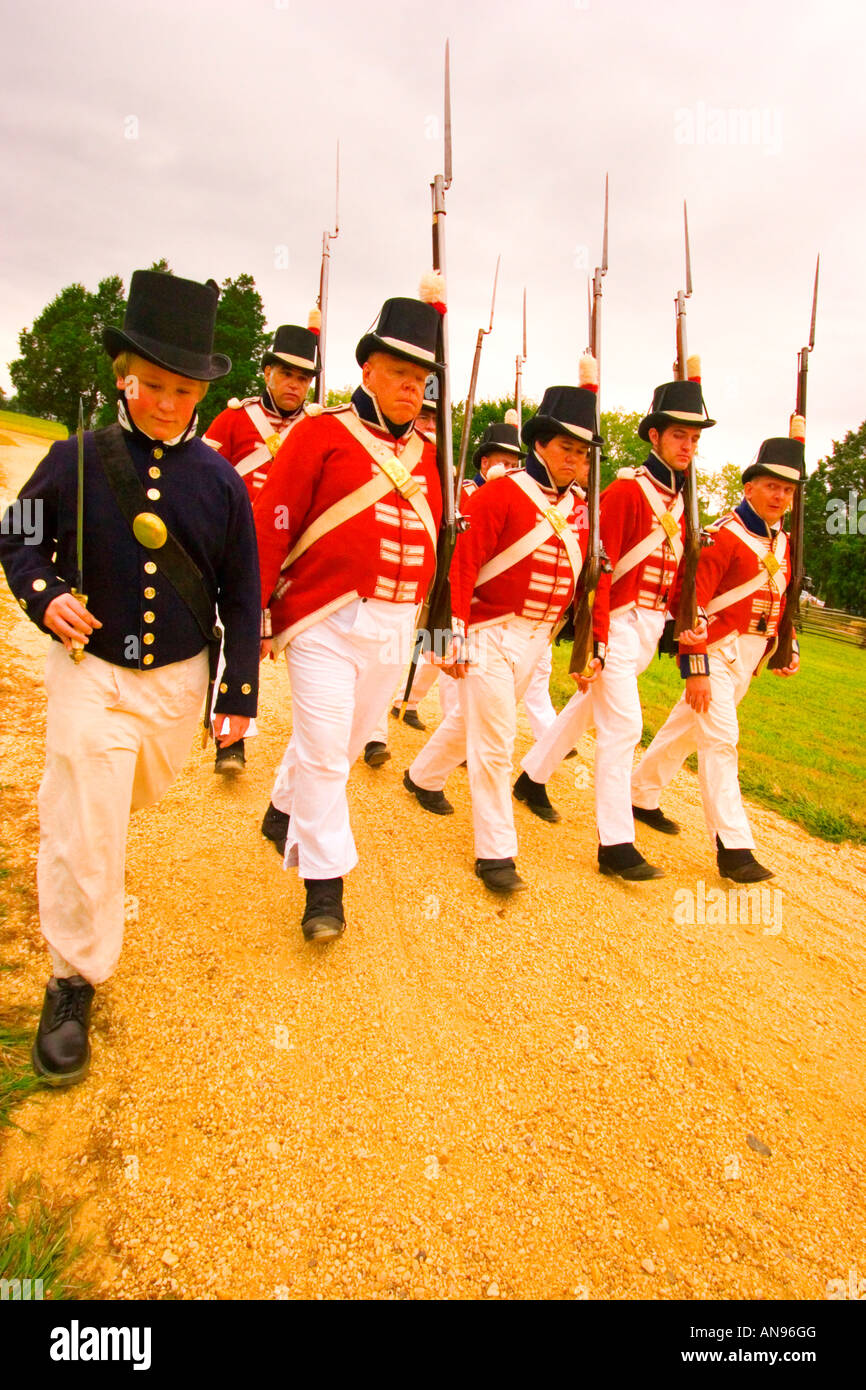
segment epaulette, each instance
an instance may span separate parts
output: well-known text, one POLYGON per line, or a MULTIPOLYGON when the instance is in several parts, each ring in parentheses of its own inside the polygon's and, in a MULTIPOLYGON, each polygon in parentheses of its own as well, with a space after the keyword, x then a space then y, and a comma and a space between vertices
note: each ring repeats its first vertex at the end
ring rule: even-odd
POLYGON ((415 432, 421 437, 427 441, 435 444, 436 440, 435 430, 431 431, 420 429, 416 424, 415 428, 415 432))
POLYGON ((733 521, 735 517, 735 513, 731 511, 713 521, 707 524, 703 529, 707 534, 714 534, 721 528, 727 525, 733 521))
POLYGON ((306 402, 303 407, 303 413, 309 417, 314 418, 326 412, 327 408, 316 402, 306 402))
POLYGON ((616 477, 618 479, 634 479, 637 473, 636 469, 630 466, 625 466, 617 470, 616 477))
POLYGON ((240 409, 247 405, 257 403, 260 397, 252 397, 241 399, 236 397, 232 397, 227 402, 227 408, 234 410, 240 409))

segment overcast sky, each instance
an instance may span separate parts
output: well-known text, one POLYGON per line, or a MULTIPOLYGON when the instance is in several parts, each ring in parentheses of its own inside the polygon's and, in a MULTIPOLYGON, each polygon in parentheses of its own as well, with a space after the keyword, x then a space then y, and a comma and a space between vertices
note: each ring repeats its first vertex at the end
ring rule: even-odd
POLYGON ((503 257, 493 334, 485 340, 478 397, 512 393, 523 287, 529 302, 524 394, 538 398, 547 384, 573 381, 586 340, 586 276, 600 256, 605 171, 610 175, 610 268, 604 284, 602 406, 644 411, 656 383, 669 379, 674 348, 673 296, 683 282, 682 201, 688 198, 694 285, 688 313, 689 348, 702 355, 705 398, 719 425, 703 437, 703 465, 746 464, 764 436, 785 433, 794 401, 796 353, 807 338, 816 253, 822 255, 816 350, 811 362, 807 454, 810 466, 866 417, 862 338, 866 318, 864 17, 852 0, 683 3, 679 0, 499 0, 473 4, 271 0, 153 0, 130 7, 102 0, 3 1, 4 79, 0 102, 3 220, 0 272, 0 382, 9 387, 7 362, 17 355, 17 336, 65 284, 130 273, 164 255, 176 273, 201 280, 252 273, 270 322, 305 321, 318 289, 322 231, 334 218, 335 142, 342 142, 340 232, 332 253, 327 376, 331 387, 355 382, 354 346, 389 295, 413 295, 430 259, 430 180, 442 165, 443 41, 451 39, 454 177, 447 204, 447 261, 453 397, 465 396, 477 330, 486 321, 496 255, 503 257))

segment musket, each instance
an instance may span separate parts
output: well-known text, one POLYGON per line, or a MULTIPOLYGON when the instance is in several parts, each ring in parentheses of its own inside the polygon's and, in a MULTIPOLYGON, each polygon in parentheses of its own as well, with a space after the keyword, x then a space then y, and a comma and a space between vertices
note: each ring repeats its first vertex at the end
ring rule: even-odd
MULTIPOLYGON (((678 638, 682 632, 693 629, 697 620, 696 583, 697 566, 701 548, 701 530, 698 500, 696 459, 692 457, 683 487, 686 524, 682 582, 678 607, 674 628, 674 637, 678 638)), ((687 207, 684 200, 685 263, 686 289, 678 291, 675 300, 676 324, 676 379, 684 381, 689 379, 689 365, 686 322, 686 301, 693 292, 687 207)))
MULTIPOLYGON (((71 592, 73 596, 86 607, 88 597, 83 591, 83 517, 84 495, 84 428, 83 399, 80 395, 77 430, 77 491, 76 514, 76 580, 71 592)), ((72 638, 69 656, 76 665, 84 659, 84 641, 72 638)))
MULTIPOLYGON (((444 364, 440 374, 436 429, 437 457, 443 496, 443 516, 438 538, 436 572, 428 601, 427 627, 433 634, 450 634, 452 627, 451 594, 449 572, 457 535, 449 369, 447 314, 440 312, 437 336, 437 360, 444 364)), ((445 53, 444 123, 444 173, 436 175, 431 185, 432 205, 432 248, 434 269, 447 284, 445 242, 445 194, 452 181, 452 151, 450 85, 450 48, 446 40, 445 53)))
POLYGON ((339 140, 337 146, 336 180, 335 227, 333 233, 327 230, 323 232, 319 295, 317 301, 320 317, 318 336, 319 361, 321 370, 316 380, 314 390, 314 402, 324 405, 326 401, 325 372, 328 300, 330 257, 330 243, 339 235, 339 198, 340 174, 339 140))
MULTIPOLYGON (((450 568, 457 535, 448 349, 447 315, 440 313, 437 332, 436 357, 444 365, 439 375, 436 423, 436 449, 443 501, 443 511, 437 544, 436 569, 431 588, 420 616, 406 684, 398 718, 404 719, 418 665, 427 640, 439 654, 449 645, 452 627, 450 568)), ((445 193, 452 181, 451 107, 450 100, 450 46, 446 40, 445 53, 444 115, 444 173, 436 175, 431 185, 432 211, 432 256, 434 269, 447 286, 445 248, 445 193)))
MULTIPOLYGON (((593 444, 590 449, 590 469, 587 493, 589 536, 586 555, 581 573, 581 592, 575 615, 573 644, 569 672, 589 675, 594 650, 592 616, 600 576, 606 559, 601 545, 599 515, 601 447, 593 444)), ((606 174, 603 240, 601 264, 596 267, 593 275, 588 327, 589 339, 587 351, 595 361, 595 369, 600 380, 601 350, 601 322, 602 280, 608 269, 608 230, 609 186, 606 174)))
POLYGON ((491 302, 488 328, 481 327, 478 332, 468 392, 465 404, 462 432, 459 450, 457 475, 455 489, 458 505, 465 474, 474 408, 477 380, 484 337, 492 332, 498 277, 501 257, 497 257, 491 302))
MULTIPOLYGON (((791 664, 795 634, 795 618, 799 618, 800 596, 805 583, 804 566, 804 483, 797 485, 792 507, 789 537, 791 570, 791 580, 786 592, 786 599, 778 630, 777 645, 767 664, 770 669, 786 669, 791 664)), ((807 399, 807 382, 809 357, 814 347, 817 309, 817 301, 820 255, 816 264, 809 341, 798 353, 796 410, 791 419, 790 436, 801 439, 805 445, 805 423, 807 399)))
POLYGON ((517 416, 518 446, 522 444, 522 369, 527 357, 527 324, 526 301, 526 289, 524 286, 523 296, 522 345, 522 353, 517 354, 515 373, 515 408, 517 416))

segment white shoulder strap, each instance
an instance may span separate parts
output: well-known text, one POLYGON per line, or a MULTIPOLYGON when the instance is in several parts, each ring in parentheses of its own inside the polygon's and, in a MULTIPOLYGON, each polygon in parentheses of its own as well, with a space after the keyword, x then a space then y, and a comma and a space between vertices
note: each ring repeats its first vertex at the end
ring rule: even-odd
POLYGON ((784 530, 780 528, 771 547, 763 547, 759 538, 755 537, 737 519, 729 523, 741 541, 756 555, 760 562, 757 573, 742 584, 714 597, 706 606, 706 614, 710 616, 731 606, 748 597, 769 583, 774 587, 779 595, 784 594, 787 584, 785 561, 788 542, 784 530))
POLYGON ((670 507, 666 507, 658 491, 643 473, 637 472, 635 479, 656 518, 656 523, 642 540, 622 556, 615 567, 611 579, 611 584, 615 583, 644 560, 666 541, 669 545, 678 565, 682 557, 684 547, 679 524, 684 508, 682 494, 678 492, 670 507))
POLYGON ((475 584, 483 584, 518 564, 554 534, 563 544, 576 584, 582 568, 583 560, 577 539, 568 521, 574 499, 572 491, 568 490, 555 506, 551 506, 539 485, 525 471, 521 470, 507 475, 525 494, 542 514, 540 521, 517 541, 495 556, 480 569, 475 584))

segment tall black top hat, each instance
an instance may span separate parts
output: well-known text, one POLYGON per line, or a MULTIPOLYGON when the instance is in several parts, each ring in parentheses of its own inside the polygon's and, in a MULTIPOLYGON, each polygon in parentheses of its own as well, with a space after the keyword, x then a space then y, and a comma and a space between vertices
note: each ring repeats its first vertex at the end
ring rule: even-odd
POLYGON ((285 324, 278 327, 275 333, 272 345, 263 356, 261 364, 263 368, 268 365, 286 365, 295 367, 304 372, 316 375, 321 371, 321 365, 318 360, 318 335, 309 329, 296 325, 285 324))
POLYGON ((516 463, 524 454, 522 453, 516 425, 509 422, 504 423, 496 422, 488 425, 480 442, 473 455, 473 466, 478 467, 482 459, 492 452, 504 452, 514 454, 516 463))
POLYGON ((227 375, 231 369, 231 360, 226 356, 212 352, 219 289, 214 280, 203 284, 163 272, 137 270, 132 275, 123 328, 105 328, 102 337, 103 344, 112 359, 123 351, 131 351, 168 370, 195 380, 210 381, 227 375))
POLYGON ((805 481, 805 451, 804 440, 797 438, 775 437, 762 441, 755 461, 744 470, 741 480, 745 483, 759 476, 769 475, 785 481, 800 484, 805 481))
POLYGON ((583 387, 567 386, 553 386, 546 389, 536 414, 523 425, 522 439, 531 446, 542 433, 562 433, 571 435, 590 444, 600 446, 604 443, 598 432, 597 410, 598 404, 597 391, 583 387))
POLYGON ((380 351, 434 370, 444 370, 444 365, 436 360, 435 351, 440 318, 439 312, 432 305, 421 300, 405 298, 392 298, 384 302, 376 327, 363 336, 356 347, 356 361, 362 366, 373 352, 380 351))
POLYGON ((645 418, 639 423, 638 434, 642 440, 649 443, 649 430, 653 428, 661 431, 674 424, 687 424, 694 428, 703 429, 715 425, 716 421, 708 417, 699 378, 685 381, 679 380, 662 384, 655 389, 650 410, 645 418))

